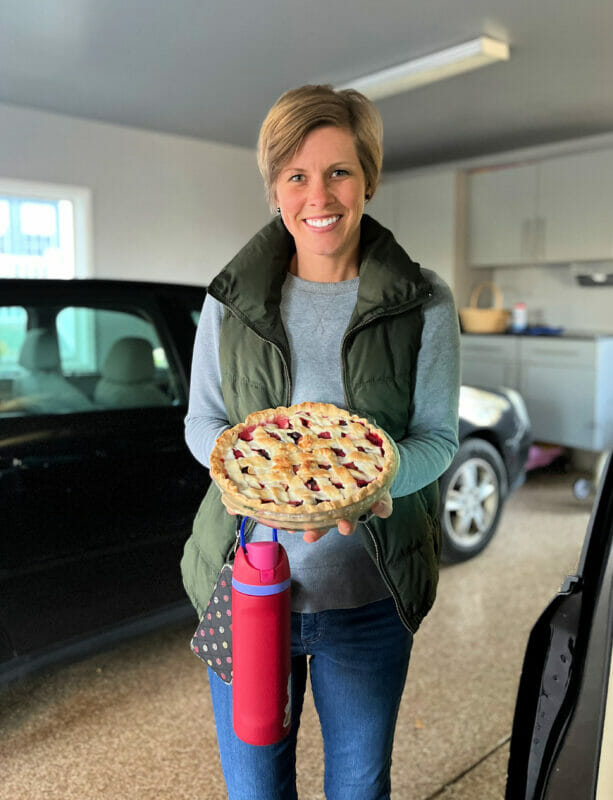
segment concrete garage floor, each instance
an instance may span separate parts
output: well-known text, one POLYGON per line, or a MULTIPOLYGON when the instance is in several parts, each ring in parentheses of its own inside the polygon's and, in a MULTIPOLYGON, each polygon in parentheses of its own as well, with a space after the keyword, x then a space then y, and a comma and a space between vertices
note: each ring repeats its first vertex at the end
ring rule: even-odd
MULTIPOLYGON (((393 797, 403 800, 500 800, 503 796, 516 691, 527 637, 536 618, 569 573, 575 572, 592 502, 578 502, 572 495, 574 475, 536 474, 508 502, 499 531, 486 552, 468 563, 442 568, 438 601, 416 637, 409 676, 401 707, 393 763, 393 797)), ((188 649, 191 628, 183 627, 134 641, 75 665, 59 668, 7 688, 0 697, 0 800, 131 800, 138 797, 159 800, 222 800, 225 795, 218 759, 206 678, 198 660, 188 649)), ((302 800, 323 800, 321 739, 311 697, 307 697, 299 741, 298 766, 299 793, 302 800)))

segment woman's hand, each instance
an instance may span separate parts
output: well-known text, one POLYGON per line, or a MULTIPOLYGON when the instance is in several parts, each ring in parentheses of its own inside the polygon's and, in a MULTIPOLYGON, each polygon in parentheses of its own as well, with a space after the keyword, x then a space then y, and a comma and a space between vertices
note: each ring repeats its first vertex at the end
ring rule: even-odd
MULTIPOLYGON (((392 515, 393 507, 392 498, 387 491, 380 500, 371 507, 372 513, 381 518, 387 518, 392 515)), ((336 523, 340 534, 347 536, 353 534, 357 526, 357 521, 353 522, 345 519, 341 519, 336 523)), ((314 529, 304 531, 303 538, 305 542, 312 543, 318 541, 330 530, 328 529, 314 529)))
MULTIPOLYGON (((370 509, 374 515, 383 518, 387 518, 392 515, 393 507, 393 502, 390 494, 387 491, 378 502, 373 505, 370 509)), ((323 529, 313 529, 305 530, 303 534, 304 542, 313 543, 317 541, 327 534, 330 528, 323 529)), ((340 534, 347 536, 353 534, 357 526, 357 521, 353 522, 345 519, 341 519, 336 523, 340 534)), ((265 520, 255 520, 259 523, 271 528, 276 526, 265 520)), ((237 516, 237 512, 230 510, 226 505, 226 509, 230 515, 237 516)), ((288 533, 295 533, 295 531, 288 531, 288 533)))

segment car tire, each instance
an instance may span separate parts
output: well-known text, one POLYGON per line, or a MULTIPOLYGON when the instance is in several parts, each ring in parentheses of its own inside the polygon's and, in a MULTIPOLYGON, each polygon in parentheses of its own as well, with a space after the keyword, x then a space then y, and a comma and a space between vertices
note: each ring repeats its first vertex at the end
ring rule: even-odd
POLYGON ((450 466, 440 479, 440 514, 442 538, 442 560, 447 563, 457 563, 473 557, 484 549, 495 533, 501 513, 506 491, 506 471, 501 457, 495 447, 484 439, 472 438, 462 442, 450 466))

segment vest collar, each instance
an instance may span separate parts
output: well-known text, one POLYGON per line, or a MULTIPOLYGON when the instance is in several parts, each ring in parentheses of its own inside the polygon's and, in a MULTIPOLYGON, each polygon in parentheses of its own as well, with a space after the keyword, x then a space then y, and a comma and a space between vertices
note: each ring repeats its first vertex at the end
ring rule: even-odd
MULTIPOLYGON (((294 240, 285 227, 280 217, 276 217, 253 237, 212 281, 208 289, 209 293, 260 334, 285 346, 286 340, 278 312, 282 289, 291 257, 295 251, 294 240)), ((361 223, 361 254, 360 277, 357 302, 350 327, 364 324, 378 316, 397 313, 410 307, 420 305, 431 293, 430 285, 423 276, 419 267, 398 244, 391 233, 368 215, 363 215, 361 223)))

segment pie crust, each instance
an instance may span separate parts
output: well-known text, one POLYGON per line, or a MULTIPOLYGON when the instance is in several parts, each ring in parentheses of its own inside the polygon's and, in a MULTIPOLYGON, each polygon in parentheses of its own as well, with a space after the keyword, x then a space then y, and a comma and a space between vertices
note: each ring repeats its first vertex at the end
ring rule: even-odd
POLYGON ((396 451, 387 435, 367 420, 330 404, 307 402, 287 407, 268 409, 251 414, 241 423, 223 432, 217 440, 210 459, 211 476, 221 490, 224 503, 231 509, 256 518, 288 520, 304 520, 307 527, 310 519, 341 518, 348 509, 361 512, 375 503, 391 484, 396 471, 396 451))

